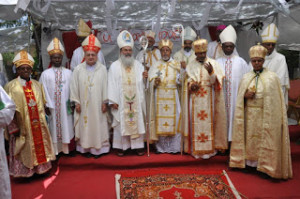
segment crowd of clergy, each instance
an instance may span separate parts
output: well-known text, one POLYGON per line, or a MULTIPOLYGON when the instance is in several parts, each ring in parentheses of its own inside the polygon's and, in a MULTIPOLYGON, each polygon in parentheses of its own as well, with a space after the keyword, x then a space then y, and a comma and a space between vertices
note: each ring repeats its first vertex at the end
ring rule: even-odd
POLYGON ((134 42, 131 33, 124 29, 117 38, 117 44, 119 48, 119 58, 107 68, 99 40, 90 31, 82 19, 77 33, 83 45, 75 50, 71 62, 71 70, 62 66, 64 48, 60 40, 54 37, 47 48, 52 67, 45 70, 41 75, 39 82, 31 78, 34 62, 32 56, 25 51, 20 51, 13 60, 18 76, 0 89, 0 173, 0 198, 10 198, 9 175, 16 177, 30 177, 36 174, 43 174, 51 169, 51 163, 58 155, 80 153, 88 157, 98 158, 113 148, 118 156, 126 156, 126 151, 131 150, 140 156, 149 153, 149 145, 157 153, 168 153, 189 154, 196 158, 208 159, 218 154, 229 154, 229 167, 246 169, 250 167, 272 178, 283 179, 292 178, 291 155, 286 110, 289 79, 285 57, 276 51, 275 46, 280 33, 273 23, 261 32, 262 44, 255 45, 249 49, 250 63, 246 63, 239 55, 235 47, 237 37, 235 29, 231 26, 221 25, 217 27, 217 40, 212 42, 199 38, 191 27, 186 27, 183 34, 184 46, 177 52, 173 52, 173 43, 169 40, 162 40, 155 46, 155 32, 145 31, 149 46, 134 58, 133 53, 134 42), (9 142, 9 157, 7 165, 4 145, 4 136, 9 142), (73 150, 70 146, 71 142, 76 143, 73 150))

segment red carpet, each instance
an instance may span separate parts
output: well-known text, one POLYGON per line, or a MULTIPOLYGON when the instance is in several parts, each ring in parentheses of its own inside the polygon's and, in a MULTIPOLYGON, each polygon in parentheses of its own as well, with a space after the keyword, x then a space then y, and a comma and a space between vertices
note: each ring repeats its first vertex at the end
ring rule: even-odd
POLYGON ((228 180, 230 180, 228 176, 225 172, 221 171, 198 170, 184 169, 147 169, 147 170, 127 172, 123 172, 120 174, 116 174, 116 190, 118 198, 122 199, 159 198, 169 199, 184 198, 190 199, 229 198, 235 198, 239 196, 238 194, 235 195, 233 191, 236 188, 230 186, 228 180))
POLYGON ((226 170, 237 190, 241 193, 249 198, 300 198, 300 145, 296 145, 296 141, 300 138, 300 126, 290 126, 290 132, 293 170, 294 178, 286 181, 270 179, 264 179, 255 172, 245 173, 238 170, 232 170, 228 169, 228 156, 215 156, 208 160, 196 160, 192 157, 187 155, 157 154, 151 153, 150 157, 145 156, 139 157, 134 154, 129 154, 123 157, 117 157, 113 152, 98 159, 88 158, 78 155, 75 157, 61 157, 56 163, 50 173, 42 176, 35 176, 29 179, 12 179, 12 191, 13 199, 31 199, 35 198, 56 199, 64 198, 71 199, 97 199, 112 199, 116 198, 115 187, 115 174, 121 172, 131 171, 135 169, 158 169, 165 168, 169 170, 189 169, 210 170, 226 170))

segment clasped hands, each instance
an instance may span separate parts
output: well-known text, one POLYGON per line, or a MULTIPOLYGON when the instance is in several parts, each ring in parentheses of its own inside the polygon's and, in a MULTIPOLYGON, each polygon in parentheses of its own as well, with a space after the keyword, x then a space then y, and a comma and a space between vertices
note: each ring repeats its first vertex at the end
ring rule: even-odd
MULTIPOLYGON (((106 103, 102 103, 101 109, 104 114, 107 110, 107 104, 106 103)), ((81 105, 80 104, 76 104, 75 107, 76 112, 80 114, 81 112, 81 105)))
POLYGON ((189 91, 192 92, 197 92, 198 91, 200 87, 198 83, 196 82, 191 82, 189 86, 189 91))

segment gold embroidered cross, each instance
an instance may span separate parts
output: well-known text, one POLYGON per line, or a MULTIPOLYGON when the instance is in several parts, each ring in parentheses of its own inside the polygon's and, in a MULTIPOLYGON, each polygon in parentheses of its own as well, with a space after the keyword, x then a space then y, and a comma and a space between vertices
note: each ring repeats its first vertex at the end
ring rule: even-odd
POLYGON ((26 93, 26 97, 30 99, 32 99, 34 95, 30 92, 28 93, 26 93))
POLYGON ((169 108, 170 110, 170 107, 166 104, 163 108, 166 110, 164 111, 168 111, 169 108))
POLYGON ((32 92, 32 89, 27 88, 24 90, 27 94, 28 93, 32 92))
POLYGON ((168 127, 169 125, 166 121, 163 125, 164 127, 168 127))
POLYGON ((197 117, 201 119, 199 120, 205 120, 205 118, 208 118, 208 114, 204 111, 206 110, 201 110, 200 113, 197 114, 197 117))
POLYGON ((198 141, 202 142, 206 142, 208 140, 208 136, 203 133, 201 133, 197 138, 198 141))
POLYGON ((131 80, 129 76, 127 81, 129 85, 131 84, 131 80))

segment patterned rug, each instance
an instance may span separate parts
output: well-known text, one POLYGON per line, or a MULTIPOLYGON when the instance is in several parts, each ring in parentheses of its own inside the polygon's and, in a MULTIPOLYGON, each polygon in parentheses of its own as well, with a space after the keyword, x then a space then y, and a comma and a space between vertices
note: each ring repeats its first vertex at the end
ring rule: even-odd
POLYGON ((150 170, 128 172, 124 172, 115 175, 116 181, 116 190, 118 199, 144 199, 148 198, 155 199, 191 199, 195 198, 199 199, 210 198, 226 199, 237 198, 241 198, 229 178, 225 171, 207 171, 183 169, 173 170, 150 170))

